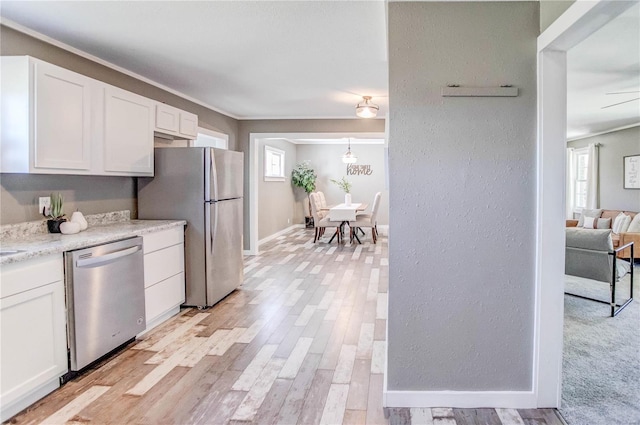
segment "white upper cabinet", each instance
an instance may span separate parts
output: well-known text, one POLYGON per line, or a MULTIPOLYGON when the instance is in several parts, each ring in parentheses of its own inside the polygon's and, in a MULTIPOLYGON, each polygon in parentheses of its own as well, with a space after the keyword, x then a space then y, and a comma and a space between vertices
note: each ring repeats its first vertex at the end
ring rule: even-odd
POLYGON ((183 111, 181 111, 180 116, 180 133, 185 136, 188 136, 189 139, 193 139, 197 138, 198 120, 197 115, 193 114, 183 111))
POLYGON ((193 140, 197 137, 198 117, 195 115, 28 56, 0 57, 0 92, 1 106, 0 173, 80 174, 122 176, 153 176, 154 130, 178 138, 193 140))
POLYGON ((34 142, 34 167, 40 169, 65 169, 89 171, 91 167, 91 79, 59 67, 43 62, 38 62, 34 64, 35 70, 34 99, 35 129, 34 142))
POLYGON ((197 115, 176 108, 162 103, 156 103, 155 108, 155 131, 161 133, 180 138, 192 140, 197 137, 198 119, 197 115))
POLYGON ((0 172, 63 174, 91 174, 92 122, 91 124, 92 86, 94 80, 59 67, 24 56, 22 57, 2 57, 0 93, 2 101, 1 130, 1 151, 0 172))
POLYGON ((180 119, 179 114, 179 110, 168 105, 159 103, 156 106, 156 113, 155 130, 161 132, 177 133, 179 130, 180 119))
POLYGON ((153 175, 153 148, 154 144, 153 137, 154 120, 153 101, 146 98, 112 86, 106 86, 104 94, 104 169, 106 174, 114 173, 120 175, 153 175))

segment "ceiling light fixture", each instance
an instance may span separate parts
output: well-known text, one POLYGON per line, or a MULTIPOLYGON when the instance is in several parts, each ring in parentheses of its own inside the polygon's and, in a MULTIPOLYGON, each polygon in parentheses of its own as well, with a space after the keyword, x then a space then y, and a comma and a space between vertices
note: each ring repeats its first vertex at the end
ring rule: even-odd
POLYGON ((370 102, 372 98, 371 96, 363 96, 363 102, 358 103, 356 106, 356 116, 363 118, 372 118, 376 117, 379 109, 378 105, 374 104, 370 102))
POLYGON ((357 162, 357 157, 351 152, 350 145, 350 139, 349 137, 348 148, 348 149, 342 157, 342 162, 348 164, 352 164, 356 162, 357 162))

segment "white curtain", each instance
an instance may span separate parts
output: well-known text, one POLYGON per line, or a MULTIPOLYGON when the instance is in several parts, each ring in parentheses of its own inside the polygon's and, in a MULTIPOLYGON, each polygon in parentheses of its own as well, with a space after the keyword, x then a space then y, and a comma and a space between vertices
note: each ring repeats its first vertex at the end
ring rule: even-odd
POLYGON ((595 143, 591 143, 588 147, 588 163, 587 174, 586 209, 595 209, 599 207, 598 190, 598 166, 599 160, 598 156, 599 150, 595 143))
POLYGON ((576 174, 574 154, 574 148, 567 148, 566 157, 566 182, 565 180, 566 188, 566 219, 573 219, 574 217, 575 202, 574 185, 575 176, 576 174))

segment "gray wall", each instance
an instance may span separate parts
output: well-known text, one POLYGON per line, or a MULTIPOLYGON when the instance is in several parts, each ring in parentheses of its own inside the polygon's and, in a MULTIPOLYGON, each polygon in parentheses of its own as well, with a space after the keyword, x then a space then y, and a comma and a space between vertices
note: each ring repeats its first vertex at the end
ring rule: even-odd
POLYGON ((540 0, 540 30, 541 34, 545 30, 561 15, 576 1, 574 0, 540 0))
POLYGON ((135 198, 136 194, 135 179, 126 177, 81 176, 40 175, 20 174, 0 174, 1 196, 0 201, 1 205, 0 224, 10 224, 42 219, 43 217, 38 210, 38 196, 49 196, 53 191, 62 193, 64 200, 64 210, 68 217, 72 212, 79 210, 86 214, 92 214, 122 210, 129 210, 134 214, 137 207, 135 198))
MULTIPOLYGON (((79 208, 85 213, 107 212, 119 209, 130 209, 133 217, 137 217, 135 179, 123 177, 97 177, 16 175, 1 174, 0 179, 0 202, 2 206, 0 217, 0 224, 8 224, 39 219, 37 204, 37 196, 47 196, 51 191, 61 191, 67 201, 67 212, 79 208)), ((238 150, 237 132, 238 128, 238 121, 174 95, 156 87, 14 30, 0 25, 0 55, 29 55, 150 98, 198 114, 200 126, 229 134, 229 149, 238 150)))
POLYGON ((376 192, 381 191, 383 195, 377 224, 388 225, 388 193, 385 187, 384 156, 384 145, 355 145, 351 150, 359 156, 358 164, 369 164, 374 172, 370 175, 354 175, 346 176, 346 165, 342 163, 341 158, 348 145, 298 145, 282 140, 269 139, 271 140, 258 140, 258 240, 263 239, 289 227, 293 224, 304 224, 304 216, 308 214, 308 196, 302 189, 293 187, 291 183, 291 172, 295 165, 307 159, 318 176, 317 189, 325 192, 329 205, 344 202, 344 193, 329 179, 339 179, 344 176, 353 184, 352 191, 354 202, 365 202, 371 205, 376 192), (264 181, 264 145, 266 145, 285 151, 285 169, 286 181, 282 182, 264 181))
MULTIPOLYGON (((249 134, 253 132, 270 133, 285 132, 384 132, 384 120, 363 120, 359 119, 329 120, 251 120, 239 121, 191 102, 151 85, 9 28, 0 25, 0 55, 29 55, 139 94, 197 114, 200 126, 229 134, 229 149, 245 152, 245 249, 249 249, 249 167, 249 134)), ((135 178, 100 178, 100 199, 96 193, 93 180, 74 176, 59 176, 55 177, 30 175, 14 176, 3 174, 0 178, 0 202, 2 206, 0 225, 40 219, 37 212, 37 197, 47 195, 52 191, 62 191, 73 206, 82 205, 83 212, 92 213, 104 212, 122 208, 131 209, 133 218, 137 216, 135 178)))
POLYGON ((623 189, 623 156, 640 155, 640 126, 623 130, 574 141, 568 142, 568 147, 579 148, 587 146, 591 143, 597 143, 601 144, 599 151, 599 204, 601 208, 619 210, 640 211, 640 190, 623 189))
POLYGON ((250 134, 255 133, 327 133, 366 132, 385 132, 385 122, 381 119, 368 120, 362 119, 309 119, 307 120, 240 120, 238 127, 238 150, 245 152, 245 162, 244 201, 245 205, 244 228, 244 250, 250 249, 249 220, 249 176, 248 172, 250 165, 250 149, 255 148, 250 146, 250 134))
POLYGON ((282 140, 260 140, 258 151, 259 155, 258 162, 259 167, 258 176, 258 218, 259 222, 258 236, 259 240, 276 233, 291 226, 295 223, 304 223, 304 219, 296 216, 296 201, 294 197, 294 189, 291 183, 291 174, 294 166, 297 162, 296 155, 296 144, 282 140), (285 151, 285 181, 264 181, 264 149, 265 145, 285 151))
POLYGON ((389 120, 390 218, 393 242, 390 246, 388 344, 388 390, 524 391, 532 388, 534 308, 534 267, 536 186, 536 41, 539 31, 538 2, 395 2, 389 4, 390 115, 389 120), (518 98, 441 98, 440 88, 452 83, 468 86, 496 86, 509 83, 521 89, 518 98))
MULTIPOLYGON (((369 175, 346 175, 346 165, 340 160, 347 148, 347 144, 342 145, 298 145, 298 155, 299 161, 310 160, 318 176, 317 185, 317 190, 324 192, 328 204, 335 204, 344 202, 344 192, 335 184, 329 180, 334 179, 338 180, 344 177, 352 183, 352 201, 368 203, 371 208, 376 191, 382 192, 380 208, 378 215, 378 225, 388 225, 388 192, 385 187, 384 145, 351 145, 352 152, 356 154, 358 158, 357 164, 370 165, 373 172, 369 175)), ((302 211, 302 203, 297 208, 302 211)))

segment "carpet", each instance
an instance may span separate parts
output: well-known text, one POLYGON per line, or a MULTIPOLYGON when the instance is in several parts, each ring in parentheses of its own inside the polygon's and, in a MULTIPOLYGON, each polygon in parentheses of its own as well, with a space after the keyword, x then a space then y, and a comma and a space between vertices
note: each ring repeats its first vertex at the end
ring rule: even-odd
MULTIPOLYGON (((560 411, 569 425, 607 425, 620 424, 625 425, 640 424, 640 295, 638 291, 638 281, 640 277, 640 266, 636 264, 634 289, 636 293, 634 301, 614 318, 609 317, 610 309, 608 305, 565 295, 563 378, 562 405, 560 411)), ((606 300, 609 295, 609 284, 571 276, 566 276, 566 291, 606 300)), ((630 277, 626 275, 617 286, 617 302, 628 298, 630 277)))

